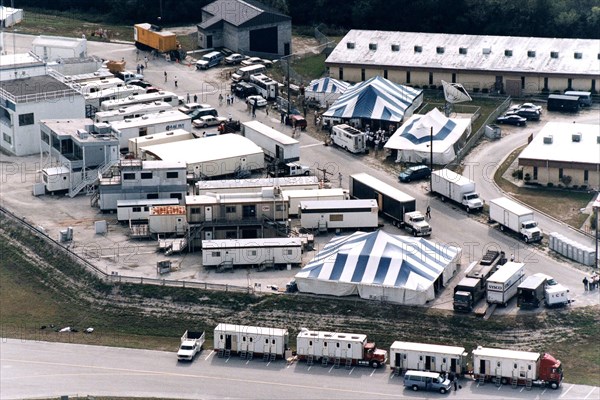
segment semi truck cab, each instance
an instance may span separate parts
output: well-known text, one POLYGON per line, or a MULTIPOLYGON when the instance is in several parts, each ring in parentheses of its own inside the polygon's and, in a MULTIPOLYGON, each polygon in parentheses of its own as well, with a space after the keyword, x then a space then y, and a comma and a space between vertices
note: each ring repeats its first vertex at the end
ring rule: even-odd
POLYGON ((415 236, 427 236, 431 235, 432 230, 430 225, 425 219, 421 212, 417 211, 409 212, 404 214, 404 219, 405 229, 410 232, 415 236))
POLYGON ((562 366, 561 362, 546 352, 541 358, 540 362, 539 371, 539 381, 546 384, 555 390, 561 385, 563 378, 563 373, 562 366))
POLYGON ((387 358, 388 353, 386 350, 378 349, 374 342, 369 342, 364 345, 363 350, 363 360, 360 361, 363 363, 367 363, 374 368, 378 368, 383 365, 387 363, 387 358))

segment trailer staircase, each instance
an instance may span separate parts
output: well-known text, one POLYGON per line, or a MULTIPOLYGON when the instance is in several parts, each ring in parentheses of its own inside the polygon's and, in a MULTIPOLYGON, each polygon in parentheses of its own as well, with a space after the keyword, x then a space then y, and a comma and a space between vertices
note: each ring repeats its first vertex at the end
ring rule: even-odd
POLYGON ((314 357, 313 355, 309 355, 307 358, 307 364, 308 366, 312 366, 314 363, 314 357))
POLYGON ((272 260, 266 260, 259 264, 258 268, 258 272, 262 272, 268 269, 273 269, 275 265, 274 260, 274 259, 272 260))
POLYGON ((223 358, 224 354, 224 349, 220 348, 222 349, 218 349, 218 351, 217 355, 219 358, 223 358))
POLYGON ((229 270, 232 274, 234 271, 233 261, 232 260, 228 260, 220 263, 217 267, 216 272, 220 273, 229 270))
POLYGON ((83 174, 83 179, 74 187, 70 187, 68 194, 70 198, 74 197, 82 190, 86 187, 86 195, 93 195, 96 191, 95 187, 97 182, 103 174, 110 170, 113 166, 119 162, 119 160, 112 160, 101 165, 97 168, 84 171, 83 174))
POLYGON ((326 367, 328 365, 329 361, 329 357, 323 357, 321 362, 323 367, 326 367))
POLYGON ((341 359, 342 358, 336 357, 334 361, 334 368, 338 369, 339 367, 340 369, 341 360, 341 359))
POLYGON ((397 367, 395 368, 394 369, 394 376, 400 376, 402 371, 401 368, 397 367))
POLYGON ((231 355, 231 351, 230 349, 226 349, 224 352, 224 357, 225 357, 229 358, 231 355))
POLYGON ((351 369, 352 365, 352 360, 351 358, 347 358, 345 361, 345 368, 347 369, 351 369))
POLYGON ((500 387, 502 384, 502 378, 501 376, 497 374, 495 377, 495 383, 496 387, 500 387))
POLYGON ((276 353, 270 353, 269 360, 271 362, 276 360, 276 353))
POLYGON ((533 380, 531 378, 527 378, 526 381, 526 390, 532 390, 533 384, 533 380))
POLYGON ((511 385, 513 389, 516 389, 518 386, 518 378, 515 376, 513 376, 511 380, 511 385))
POLYGON ((485 374, 481 374, 479 375, 478 384, 480 385, 484 385, 485 383, 485 374))
POLYGON ((319 221, 317 225, 317 232, 320 233, 326 233, 328 229, 327 228, 327 222, 323 221, 319 221))

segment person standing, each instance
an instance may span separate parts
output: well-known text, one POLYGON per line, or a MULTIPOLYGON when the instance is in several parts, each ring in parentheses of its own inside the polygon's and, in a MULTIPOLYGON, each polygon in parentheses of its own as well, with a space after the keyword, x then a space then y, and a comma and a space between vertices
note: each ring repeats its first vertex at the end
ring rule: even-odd
POLYGON ((175 88, 178 88, 178 78, 176 75, 174 78, 174 84, 175 88))
POLYGON ((280 114, 281 120, 280 118, 280 123, 283 124, 284 122, 285 115, 283 111, 282 110, 280 114))
POLYGON ((223 97, 221 93, 220 93, 218 98, 219 102, 219 106, 222 106, 223 102, 223 97))
POLYGON ((588 285, 588 281, 587 276, 583 278, 584 290, 584 291, 588 291, 589 290, 588 285))
POLYGON ((168 72, 164 71, 164 81, 166 84, 167 80, 167 73, 168 72))
POLYGON ((144 58, 145 67, 147 68, 148 64, 148 58, 146 55, 144 58))
POLYGON ((198 96, 196 95, 198 94, 194 94, 193 99, 194 103, 197 103, 198 96))
POLYGON ((431 219, 431 209, 429 205, 428 204, 426 211, 426 218, 431 219))

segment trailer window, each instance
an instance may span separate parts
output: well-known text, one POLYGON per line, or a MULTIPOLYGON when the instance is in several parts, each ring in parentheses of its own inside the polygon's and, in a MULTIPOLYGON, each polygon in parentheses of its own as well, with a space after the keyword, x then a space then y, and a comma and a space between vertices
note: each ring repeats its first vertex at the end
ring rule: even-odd
POLYGON ((340 347, 340 343, 336 343, 336 348, 339 348, 340 347))
POLYGON ((141 212, 141 207, 133 207, 132 210, 132 212, 141 212))
POLYGON ((190 209, 191 214, 200 214, 200 208, 196 207, 190 209))
POLYGON ((423 361, 423 356, 419 356, 419 361, 423 361))
POLYGON ((265 344, 268 344, 269 343, 267 338, 266 340, 265 338, 265 344))
POLYGON ((152 179, 153 175, 152 172, 142 172, 141 175, 141 179, 152 179))
POLYGON ((500 367, 501 365, 501 363, 499 362, 497 362, 497 367, 500 367))
POLYGON ((324 342, 323 345, 325 347, 327 347, 327 342, 324 342))
POLYGON ((253 342, 253 338, 251 336, 249 339, 250 344, 251 343, 253 342))
POLYGON ((220 337, 221 341, 223 339, 223 335, 221 333, 220 337))
POLYGON ((517 364, 515 363, 513 367, 515 369, 517 369, 517 364))
POLYGON ((166 178, 169 179, 178 178, 178 172, 176 171, 172 172, 167 172, 166 174, 166 178))
POLYGON ((445 359, 444 357, 442 360, 443 363, 446 363, 447 361, 446 357, 445 359))
POLYGON ((348 349, 351 349, 351 344, 349 344, 347 345, 348 349))
POLYGON ((287 255, 292 255, 293 254, 293 250, 289 249, 287 251, 287 255))
POLYGON ((244 335, 242 338, 243 343, 244 342, 246 342, 246 338, 244 335))
POLYGON ((219 251, 215 251, 211 253, 211 256, 214 257, 220 257, 220 255, 221 255, 219 251))
POLYGON ((273 339, 272 342, 272 344, 275 344, 275 339, 273 339))
POLYGON ((530 365, 528 365, 528 370, 531 370, 532 368, 532 366, 530 365))
POLYGON ((226 210, 225 208, 226 213, 235 213, 236 211, 236 207, 234 206, 226 206, 226 210))
POLYGON ((123 175, 123 179, 126 180, 135 180, 135 173, 124 173, 123 175))
POLYGON ((310 341, 309 342, 309 346, 312 346, 313 344, 312 340, 310 341))

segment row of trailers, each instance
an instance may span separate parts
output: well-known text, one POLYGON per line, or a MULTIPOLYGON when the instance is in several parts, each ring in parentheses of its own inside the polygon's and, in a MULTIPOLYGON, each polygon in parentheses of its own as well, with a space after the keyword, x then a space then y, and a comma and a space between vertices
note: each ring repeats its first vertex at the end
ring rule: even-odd
MULTIPOLYGON (((498 385, 509 384, 513 386, 548 386, 556 390, 562 382, 563 374, 561 362, 549 354, 492 348, 479 346, 469 354, 464 347, 396 341, 390 346, 389 357, 389 364, 395 375, 400 375, 409 370, 429 371, 460 376, 470 374, 480 383, 493 382, 498 385)), ((270 361, 281 359, 306 361, 309 366, 315 363, 349 368, 360 365, 378 368, 385 365, 388 360, 388 351, 377 348, 375 343, 369 342, 365 334, 314 331, 303 328, 297 335, 295 354, 290 347, 288 329, 234 325, 221 323, 214 329, 214 349, 220 357, 229 357, 236 354, 245 359, 260 358, 270 361)))

